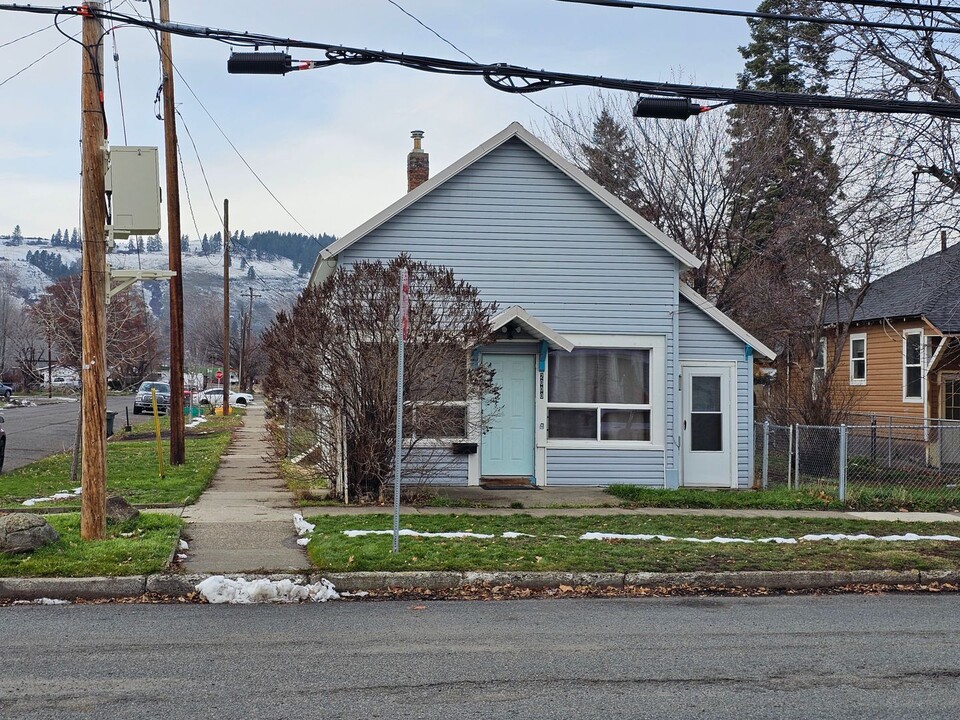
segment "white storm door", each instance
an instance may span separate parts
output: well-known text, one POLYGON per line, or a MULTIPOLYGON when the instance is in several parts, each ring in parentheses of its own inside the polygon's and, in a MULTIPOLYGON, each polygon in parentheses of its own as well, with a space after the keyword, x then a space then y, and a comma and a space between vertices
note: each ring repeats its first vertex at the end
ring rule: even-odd
POLYGON ((736 456, 737 448, 736 421, 735 364, 706 364, 682 363, 682 400, 683 406, 682 429, 682 485, 689 487, 737 487, 736 456))

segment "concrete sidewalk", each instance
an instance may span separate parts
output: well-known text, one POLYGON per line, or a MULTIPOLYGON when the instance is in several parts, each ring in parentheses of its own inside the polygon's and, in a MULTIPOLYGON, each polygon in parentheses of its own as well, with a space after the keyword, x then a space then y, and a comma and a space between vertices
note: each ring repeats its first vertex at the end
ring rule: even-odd
POLYGON ((236 433, 209 488, 203 493, 197 503, 184 509, 182 516, 186 522, 184 534, 190 545, 183 567, 187 573, 237 573, 259 571, 297 571, 311 568, 303 549, 297 545, 292 516, 299 511, 268 453, 263 405, 247 408, 243 425, 236 433))

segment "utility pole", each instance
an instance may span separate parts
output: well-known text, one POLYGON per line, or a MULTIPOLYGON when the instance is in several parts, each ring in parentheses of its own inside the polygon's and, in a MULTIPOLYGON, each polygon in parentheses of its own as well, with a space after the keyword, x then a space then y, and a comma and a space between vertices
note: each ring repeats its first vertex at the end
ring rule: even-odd
MULTIPOLYGON (((170 420, 170 465, 182 465, 185 461, 185 423, 183 409, 184 331, 179 184, 178 179, 176 113, 173 79, 172 46, 170 33, 161 32, 163 78, 164 134, 167 201, 167 225, 169 269, 175 273, 170 279, 170 384, 171 392, 168 413, 170 420)), ((169 0, 160 0, 160 20, 164 23, 170 22, 169 0)))
POLYGON ((224 263, 224 291, 223 320, 224 328, 222 389, 223 387, 223 416, 225 417, 229 414, 230 400, 229 396, 230 388, 230 330, 229 285, 230 253, 229 208, 228 199, 224 199, 223 253, 224 263))
POLYGON ((244 382, 245 378, 243 370, 245 363, 245 359, 249 346, 249 337, 251 332, 253 303, 254 298, 260 298, 261 294, 254 294, 253 288, 248 286, 249 300, 249 307, 243 322, 241 332, 241 345, 239 379, 240 390, 243 391, 245 386, 244 382))
POLYGON ((83 540, 96 540, 105 538, 106 518, 106 299, 107 277, 105 228, 106 218, 104 158, 106 135, 103 99, 103 27, 101 19, 96 16, 103 8, 102 2, 87 2, 87 12, 83 14, 81 107, 82 111, 82 247, 81 304, 82 350, 81 374, 83 387, 81 398, 82 425, 81 536, 83 540))

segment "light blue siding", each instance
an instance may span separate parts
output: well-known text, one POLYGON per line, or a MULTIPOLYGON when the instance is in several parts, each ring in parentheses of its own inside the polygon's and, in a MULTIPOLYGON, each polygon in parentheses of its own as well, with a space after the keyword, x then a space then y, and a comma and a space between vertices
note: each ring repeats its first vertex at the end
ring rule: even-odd
POLYGON ((547 448, 547 466, 548 486, 569 485, 592 485, 631 484, 664 487, 664 455, 663 451, 610 449, 557 449, 547 448))
POLYGON ((401 472, 401 485, 413 485, 422 484, 431 485, 464 486, 468 485, 467 455, 455 455, 443 448, 424 448, 413 449, 404 461, 401 472))
POLYGON ((514 138, 471 165, 342 252, 339 262, 346 267, 359 260, 384 260, 404 251, 419 260, 450 267, 458 277, 478 287, 485 298, 505 308, 517 303, 559 332, 648 334, 670 332, 670 313, 676 307, 678 260, 522 142, 514 138))
MULTIPOLYGON (((676 362, 673 320, 677 305, 679 261, 521 141, 513 138, 453 177, 342 252, 339 261, 343 267, 362 260, 387 260, 405 251, 418 260, 451 268, 458 277, 478 287, 485 300, 497 302, 502 309, 517 304, 559 332, 665 336, 665 377, 652 380, 666 384, 665 438, 673 437, 676 362)), ((575 483, 579 470, 577 458, 590 457, 594 473, 609 465, 602 484, 626 482, 664 486, 664 452, 611 451, 599 449, 587 451, 548 450, 547 484, 575 483), (570 469, 550 458, 569 458, 570 469)), ((676 449, 667 443, 667 464, 675 468, 676 449)))
POLYGON ((738 457, 738 487, 748 487, 752 485, 752 471, 753 429, 752 425, 753 397, 752 359, 747 361, 744 343, 685 298, 681 297, 679 321, 680 360, 728 360, 737 362, 738 457))

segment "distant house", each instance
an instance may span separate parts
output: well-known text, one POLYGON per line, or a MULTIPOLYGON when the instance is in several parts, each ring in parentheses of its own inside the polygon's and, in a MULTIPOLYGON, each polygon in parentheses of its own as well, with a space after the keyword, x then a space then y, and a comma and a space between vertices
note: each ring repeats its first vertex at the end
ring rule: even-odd
MULTIPOLYGON (((842 386, 852 389, 857 412, 893 416, 922 423, 924 418, 960 421, 960 244, 955 244, 874 281, 853 317, 848 338, 841 349, 840 365, 834 379, 835 391, 843 390, 842 386)), ((827 333, 818 356, 818 363, 834 351, 831 343, 836 341, 827 333)), ((958 448, 946 447, 943 451, 960 463, 960 442, 958 448)))
POLYGON ((419 134, 408 160, 408 194, 320 253, 310 283, 320 283, 337 269, 361 261, 387 261, 404 252, 421 261, 450 268, 503 310, 494 323, 499 340, 476 350, 494 369, 501 391, 500 411, 487 419, 490 427, 482 436, 453 439, 476 452, 460 455, 439 482, 471 486, 493 478, 522 478, 539 486, 633 484, 654 487, 746 487, 752 484, 753 440, 753 353, 773 359, 773 353, 680 280, 680 272, 701 262, 515 122, 430 180, 419 134))

